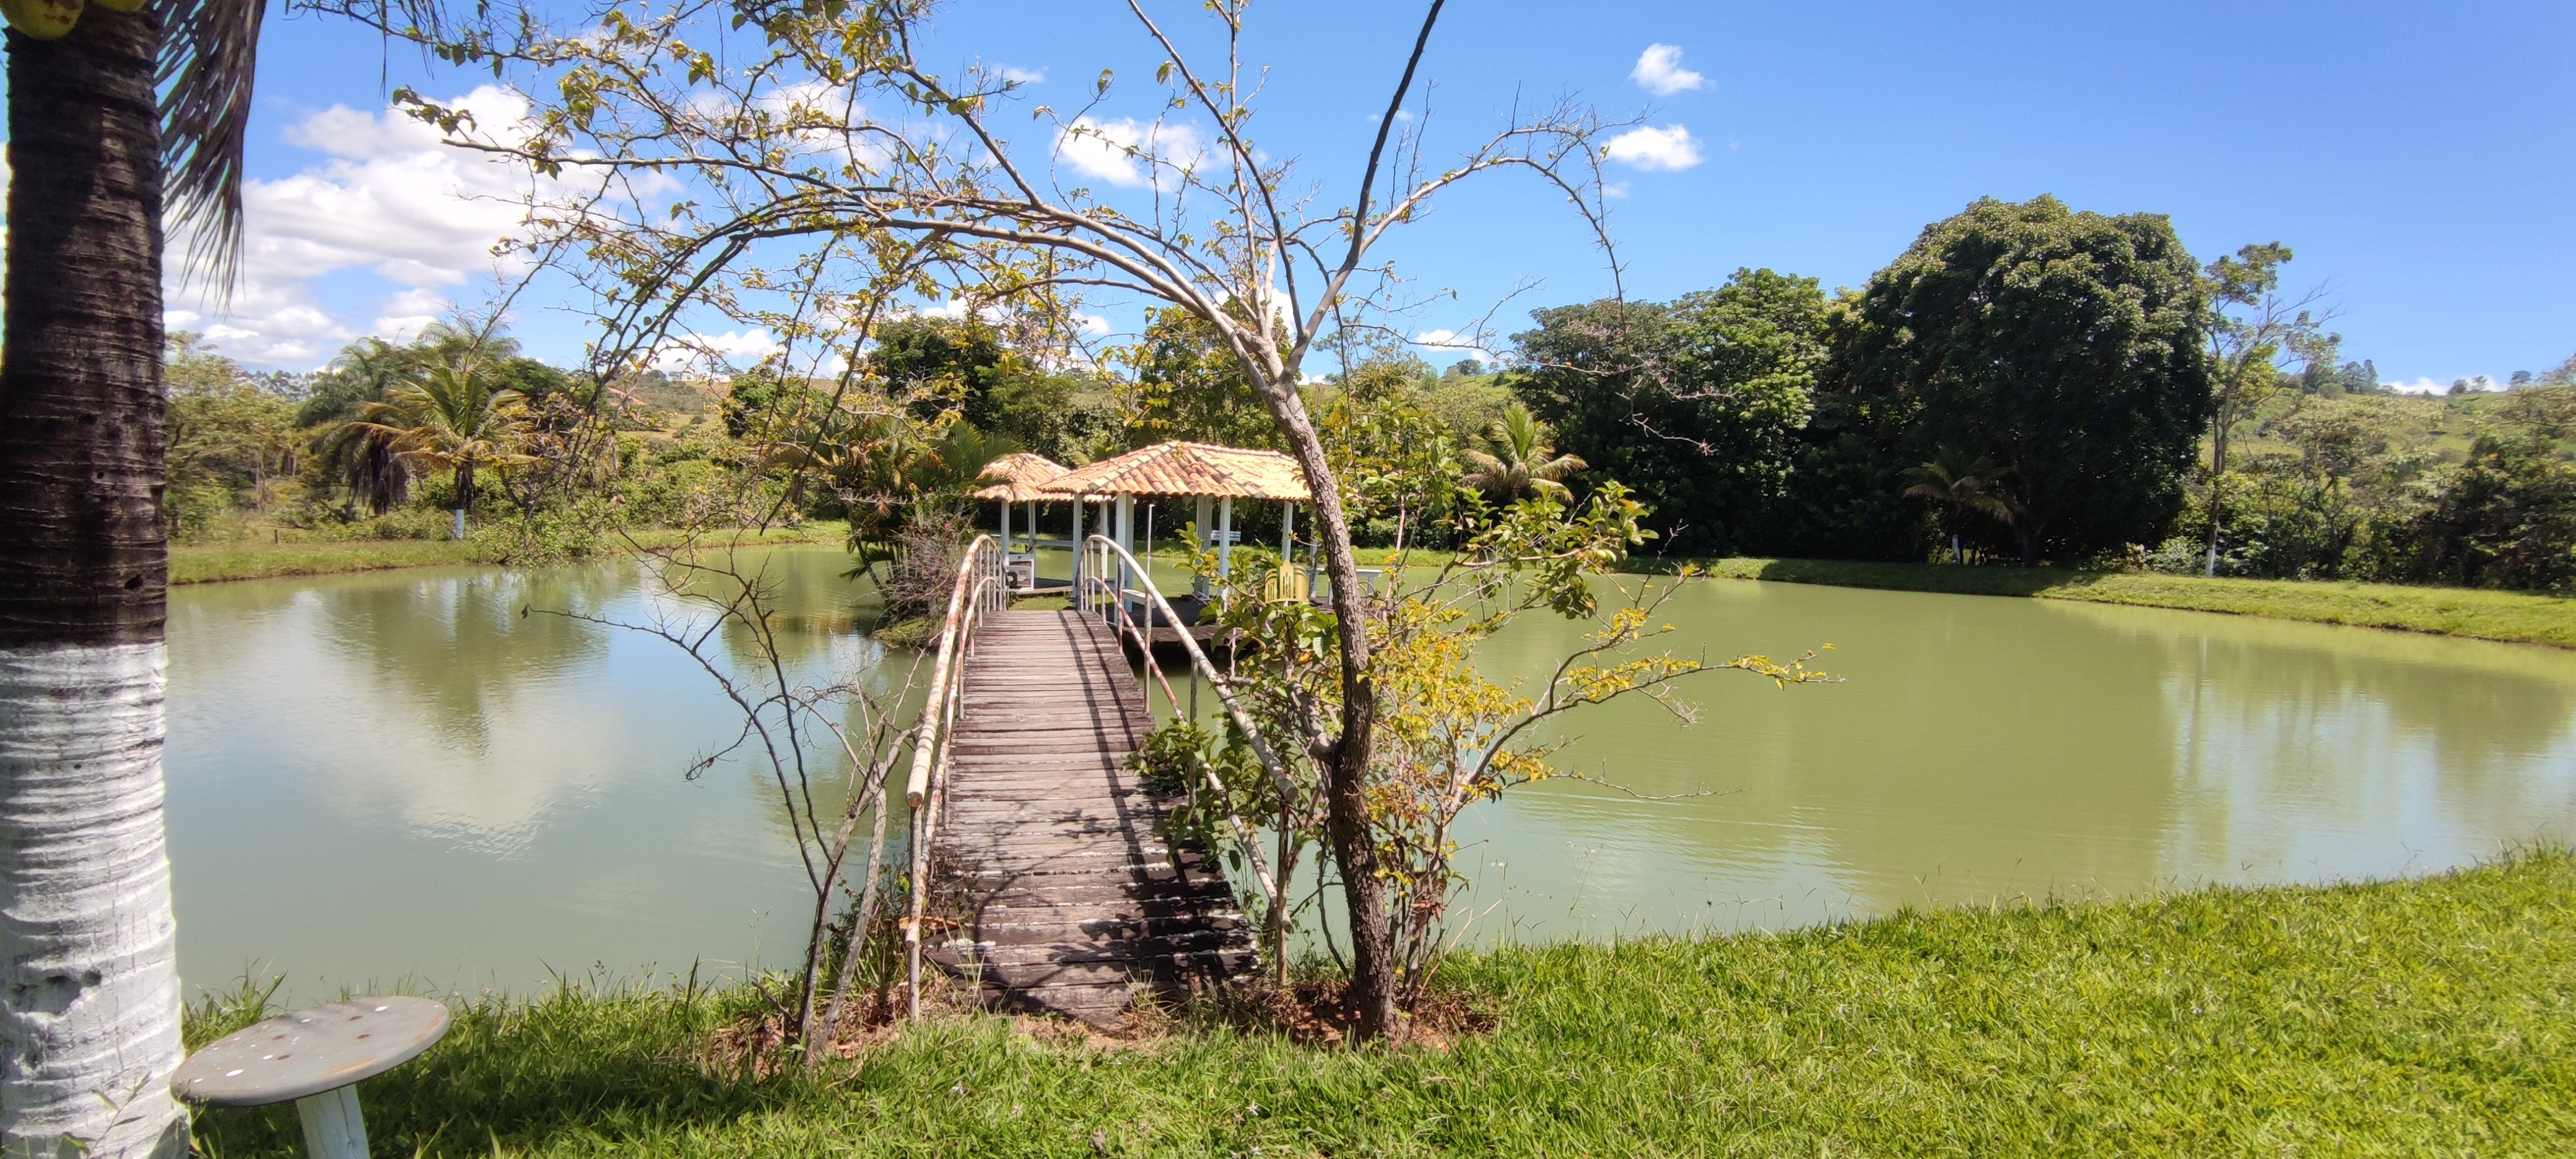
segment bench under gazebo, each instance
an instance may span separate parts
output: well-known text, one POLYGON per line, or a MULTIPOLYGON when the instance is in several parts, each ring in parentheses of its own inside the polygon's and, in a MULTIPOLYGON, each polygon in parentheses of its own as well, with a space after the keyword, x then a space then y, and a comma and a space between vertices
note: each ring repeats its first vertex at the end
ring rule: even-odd
POLYGON ((1066 502, 1067 497, 1041 491, 1040 486, 1066 474, 1069 469, 1038 454, 1023 452, 1001 456, 985 466, 978 477, 989 484, 972 492, 972 498, 1000 503, 1000 514, 997 538, 1004 554, 1005 570, 1015 595, 1034 594, 1041 586, 1036 567, 1036 551, 1042 546, 1061 546, 1078 555, 1080 518, 1077 513, 1075 537, 1060 543, 1043 539, 1038 534, 1036 504, 1043 502, 1066 502), (1026 551, 1022 551, 1015 541, 1014 508, 1024 503, 1030 506, 1026 529, 1026 551))

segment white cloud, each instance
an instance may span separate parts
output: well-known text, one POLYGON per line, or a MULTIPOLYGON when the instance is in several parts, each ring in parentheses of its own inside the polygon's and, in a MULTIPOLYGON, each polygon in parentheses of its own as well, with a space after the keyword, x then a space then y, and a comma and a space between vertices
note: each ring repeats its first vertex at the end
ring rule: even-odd
POLYGON ((1057 156, 1085 175, 1123 187, 1170 187, 1177 182, 1177 171, 1195 168, 1207 154, 1207 143, 1201 133, 1191 126, 1126 119, 1099 121, 1084 117, 1058 133, 1057 156))
POLYGON ((1019 85, 1031 85, 1042 83, 1045 78, 1044 70, 1030 70, 1004 65, 997 68, 997 74, 1005 81, 1019 85))
MULTIPOLYGON (((288 127, 287 140, 327 159, 288 177, 244 183, 244 245, 239 279, 229 303, 219 310, 202 295, 179 287, 174 263, 170 319, 201 327, 216 349, 249 365, 315 367, 360 333, 406 338, 450 307, 449 297, 438 289, 513 270, 492 255, 497 242, 520 231, 529 178, 521 166, 441 145, 437 129, 390 109, 373 114, 336 105, 288 127), (321 278, 361 270, 400 288, 368 311, 336 284, 328 298, 316 287, 321 278)), ((488 84, 456 100, 488 134, 509 132, 528 112, 524 97, 488 84)))
POLYGON ((2439 381, 2426 377, 2421 377, 2411 382, 2391 382, 2382 384, 2398 393, 2427 394, 2446 394, 2450 392, 2454 384, 2464 380, 2469 391, 2486 392, 2503 391, 2507 388, 2489 375, 2477 374, 2456 377, 2449 381, 2439 381))
POLYGON ((1680 67, 1681 47, 1657 43, 1649 45, 1641 54, 1631 73, 1632 79, 1643 88, 1659 95, 1666 95, 1711 87, 1703 74, 1680 67))
POLYGON ((1645 170, 1678 171, 1698 165, 1703 160, 1698 143, 1684 126, 1674 125, 1660 129, 1648 126, 1638 126, 1612 139, 1604 151, 1605 157, 1645 170))
POLYGON ((1413 344, 1428 351, 1451 352, 1476 359, 1489 365, 1497 364, 1502 360, 1494 353, 1476 344, 1474 336, 1449 329, 1431 329, 1416 333, 1411 340, 1413 344))
POLYGON ((1077 331, 1083 334, 1096 337, 1108 335, 1111 331, 1111 323, 1105 316, 1096 314, 1076 313, 1073 319, 1077 331))
POLYGON ((1630 196, 1631 190, 1630 182, 1609 182, 1604 184, 1601 191, 1604 198, 1612 200, 1624 199, 1630 196))
POLYGON ((650 364, 666 373, 678 373, 695 368, 710 368, 718 363, 739 367, 750 366, 780 352, 784 348, 764 329, 756 328, 713 334, 690 333, 673 337, 655 350, 650 364))

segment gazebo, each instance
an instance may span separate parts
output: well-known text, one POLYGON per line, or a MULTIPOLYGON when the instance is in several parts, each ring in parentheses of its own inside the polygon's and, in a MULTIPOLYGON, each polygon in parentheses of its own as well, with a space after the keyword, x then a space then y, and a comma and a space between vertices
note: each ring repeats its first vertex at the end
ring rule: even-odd
MULTIPOLYGON (((1038 546, 1035 506, 1030 512, 1028 553, 1014 551, 1012 510, 1016 504, 1061 501, 1064 497, 1039 490, 1040 486, 1066 474, 1069 469, 1040 455, 1023 452, 1005 455, 986 465, 978 477, 990 484, 972 492, 973 498, 1000 503, 999 541, 1004 554, 1006 571, 1012 573, 1013 587, 1024 590, 1035 588, 1035 551, 1038 546), (1020 582, 1023 567, 1027 583, 1020 582)), ((1073 546, 1078 554, 1079 531, 1073 546)))
POLYGON ((1074 500, 1073 540, 1082 542, 1082 505, 1096 499, 1114 502, 1107 535, 1132 552, 1135 538, 1134 503, 1137 496, 1194 498, 1196 525, 1218 552, 1220 583, 1230 576, 1230 549, 1236 537, 1232 528, 1232 503, 1238 499, 1282 503, 1282 561, 1291 557, 1295 506, 1312 500, 1303 472, 1292 458, 1276 452, 1174 440, 1149 446, 1065 472, 1033 488, 1049 498, 1074 500), (1215 509, 1215 529, 1210 531, 1211 504, 1215 509))

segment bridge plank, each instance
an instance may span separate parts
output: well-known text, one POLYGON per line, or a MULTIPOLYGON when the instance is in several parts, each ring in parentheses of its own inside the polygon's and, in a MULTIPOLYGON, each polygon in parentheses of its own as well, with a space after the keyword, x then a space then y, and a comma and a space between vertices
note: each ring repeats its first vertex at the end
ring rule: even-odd
POLYGON ((1159 832, 1168 805, 1146 793, 1128 758, 1155 726, 1149 705, 1114 631, 1093 615, 1065 612, 995 612, 985 617, 967 657, 934 861, 960 923, 924 955, 1004 1007, 1058 1013, 1097 1022, 1115 1021, 1139 993, 1171 994, 1255 969, 1248 925, 1222 875, 1203 849, 1172 846, 1159 832))

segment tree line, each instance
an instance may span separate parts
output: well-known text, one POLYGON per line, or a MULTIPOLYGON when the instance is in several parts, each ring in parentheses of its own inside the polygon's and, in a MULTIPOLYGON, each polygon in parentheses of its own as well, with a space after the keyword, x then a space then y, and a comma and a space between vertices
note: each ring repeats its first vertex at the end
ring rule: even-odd
MULTIPOLYGON (((1360 337, 1330 351, 1340 368, 1301 389, 1342 476, 1356 541, 1449 548, 1481 505, 1554 489, 1569 500, 1615 480, 1645 504, 1659 554, 2049 563, 2281 578, 2347 578, 2554 590, 2576 581, 2576 474, 2568 453, 2576 360, 2498 393, 2395 396, 2368 361, 2345 361, 2312 301, 2279 294, 2289 248, 2258 244, 2202 266, 2160 216, 2079 213, 2045 196, 2022 204, 1986 200, 1938 223, 1858 291, 1825 292, 1816 279, 1754 268, 1669 302, 1607 300, 1536 310, 1503 367, 1466 359, 1439 370, 1402 345, 1360 337)), ((1275 449, 1280 437, 1218 332, 1194 314, 1164 308, 1132 340, 1076 365, 1005 321, 915 313, 878 327, 852 392, 766 364, 694 386, 645 371, 605 395, 613 429, 574 491, 539 489, 594 396, 585 379, 525 357, 487 326, 439 325, 401 346, 368 338, 313 375, 249 375, 183 333, 171 344, 171 526, 182 539, 216 535, 256 517, 351 535, 433 535, 449 529, 433 512, 584 510, 591 524, 846 518, 866 563, 897 565, 908 528, 950 533, 980 517, 964 499, 984 461, 1022 449, 1075 465, 1170 437, 1275 449)))
POLYGON ((1617 479, 1649 505, 1660 551, 1913 561, 1974 558, 2274 577, 2343 578, 2563 590, 2576 576, 2576 477, 2568 459, 2569 371, 2531 378, 2507 396, 2455 392, 2444 400, 2392 396, 2369 362, 2345 361, 2311 299, 2285 300, 2278 290, 2287 247, 2261 244, 2201 266, 2161 216, 2085 214, 2046 196, 2019 204, 1985 199, 1934 225, 1860 290, 1826 294, 1815 279, 1748 268, 1718 287, 1662 303, 1609 300, 1538 310, 1505 382, 1600 479, 1617 479))

